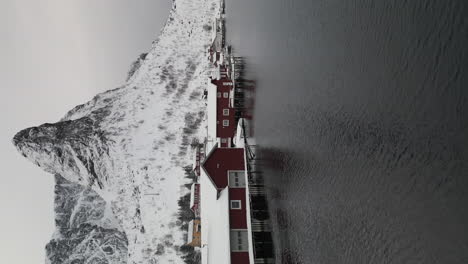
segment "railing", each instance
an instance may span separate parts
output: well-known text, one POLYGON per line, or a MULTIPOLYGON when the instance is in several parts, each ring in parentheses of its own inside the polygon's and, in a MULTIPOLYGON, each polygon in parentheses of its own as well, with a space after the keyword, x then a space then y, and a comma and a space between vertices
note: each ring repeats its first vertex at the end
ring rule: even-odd
POLYGON ((263 181, 263 173, 257 169, 253 170, 253 164, 256 160, 256 156, 254 151, 248 143, 245 126, 243 119, 241 124, 244 138, 244 142, 247 164, 247 169, 249 192, 249 197, 251 220, 251 226, 254 260, 254 264, 274 264, 275 262, 273 248, 272 231, 266 196, 265 187, 263 181))

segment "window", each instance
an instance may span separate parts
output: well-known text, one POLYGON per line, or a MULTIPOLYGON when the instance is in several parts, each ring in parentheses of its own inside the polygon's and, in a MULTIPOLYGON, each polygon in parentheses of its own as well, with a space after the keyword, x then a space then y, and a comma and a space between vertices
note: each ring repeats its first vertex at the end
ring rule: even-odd
POLYGON ((223 109, 223 116, 229 116, 229 109, 223 109))
POLYGON ((231 200, 230 203, 230 209, 234 209, 239 210, 241 209, 241 201, 239 200, 231 200))
POLYGON ((223 126, 229 126, 229 120, 223 120, 223 126))
POLYGON ((224 98, 229 98, 229 93, 228 92, 224 92, 223 95, 224 98))
POLYGON ((230 233, 230 239, 231 251, 237 252, 248 251, 248 235, 246 230, 231 230, 230 233))
POLYGON ((220 98, 221 98, 221 92, 217 92, 217 97, 220 98))
POLYGON ((245 172, 243 171, 228 171, 228 175, 229 185, 231 187, 245 187, 245 172))

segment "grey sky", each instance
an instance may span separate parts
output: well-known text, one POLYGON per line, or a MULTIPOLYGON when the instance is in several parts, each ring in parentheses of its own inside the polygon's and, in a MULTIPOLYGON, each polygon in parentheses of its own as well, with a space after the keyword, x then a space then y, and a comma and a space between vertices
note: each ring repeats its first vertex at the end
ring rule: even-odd
POLYGON ((18 154, 10 142, 16 131, 46 122, 55 122, 74 106, 86 101, 99 92, 114 88, 123 84, 128 68, 140 53, 149 50, 151 43, 157 36, 167 17, 172 0, 42 0, 0 0, 0 115, 1 119, 0 142, 0 164, 2 168, 0 188, 0 207, 1 211, 0 224, 0 263, 18 264, 31 263, 44 263, 44 246, 49 240, 54 229, 53 212, 53 177, 31 163, 18 154))

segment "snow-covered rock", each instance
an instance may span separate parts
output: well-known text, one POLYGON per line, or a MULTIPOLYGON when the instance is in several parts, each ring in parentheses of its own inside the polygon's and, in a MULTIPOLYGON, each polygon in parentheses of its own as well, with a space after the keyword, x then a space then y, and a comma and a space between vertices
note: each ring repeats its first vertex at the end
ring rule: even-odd
POLYGON ((143 62, 146 58, 147 53, 142 53, 132 64, 127 74, 127 76, 126 80, 128 81, 140 67, 143 62))
POLYGON ((119 224, 115 220, 115 218, 108 205, 96 192, 87 187, 70 182, 58 175, 55 176, 56 183, 55 188, 55 220, 56 230, 51 241, 46 246, 46 262, 52 264, 72 264, 85 263, 116 264, 123 264, 127 263, 128 255, 127 247, 128 243, 124 232, 120 228, 119 224))
POLYGON ((175 0, 169 18, 159 37, 125 85, 98 95, 90 101, 71 110, 59 122, 26 129, 15 135, 13 142, 23 155, 46 171, 61 176, 71 183, 89 187, 101 197, 128 241, 128 263, 182 263, 179 246, 184 244, 184 235, 177 220, 177 199, 187 191, 181 187, 185 183, 183 165, 191 163, 191 144, 197 143, 205 133, 205 102, 201 99, 204 88, 209 84, 208 74, 209 68, 206 51, 210 41, 210 33, 203 26, 212 24, 219 2, 215 0, 175 0))

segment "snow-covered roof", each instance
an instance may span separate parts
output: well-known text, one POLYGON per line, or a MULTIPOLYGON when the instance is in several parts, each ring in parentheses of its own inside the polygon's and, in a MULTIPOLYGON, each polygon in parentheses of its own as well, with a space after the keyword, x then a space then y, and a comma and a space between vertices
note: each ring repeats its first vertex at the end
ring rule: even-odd
POLYGON ((243 118, 240 118, 238 122, 235 136, 233 140, 236 147, 242 148, 245 146, 244 139, 242 123, 243 123, 243 118))
POLYGON ((194 206, 195 202, 195 187, 196 183, 193 183, 191 187, 190 194, 190 208, 192 208, 194 206))
POLYGON ((211 149, 216 140, 216 125, 217 111, 216 107, 217 101, 217 89, 215 85, 210 83, 209 86, 208 90, 207 103, 207 117, 208 133, 207 138, 208 136, 207 145, 207 149, 211 149))
POLYGON ((197 166, 197 157, 199 153, 199 152, 198 148, 197 150, 193 152, 192 156, 193 160, 193 165, 192 169, 195 170, 197 166))
POLYGON ((217 17, 213 24, 213 28, 211 37, 212 41, 212 46, 210 47, 214 50, 212 51, 220 52, 222 51, 223 45, 224 31, 223 33, 224 25, 223 27, 224 22, 224 18, 219 17, 218 19, 217 17))
POLYGON ((203 231, 201 235, 202 252, 202 264, 217 264, 221 263, 226 264, 231 264, 230 255, 230 244, 229 213, 229 201, 228 190, 227 188, 221 191, 218 198, 218 192, 204 171, 202 171, 200 180, 201 184, 201 222, 203 231))
POLYGON ((224 64, 224 53, 220 51, 220 55, 219 64, 222 65, 224 64))
POLYGON ((193 222, 195 221, 191 220, 188 224, 187 242, 187 244, 192 242, 193 238, 193 229, 194 225, 193 222))
POLYGON ((216 37, 217 33, 217 19, 214 19, 212 24, 211 37, 210 35, 211 43, 213 43, 216 37))
POLYGON ((212 50, 215 52, 221 52, 222 50, 222 35, 221 33, 217 33, 214 38, 212 45, 212 50))

